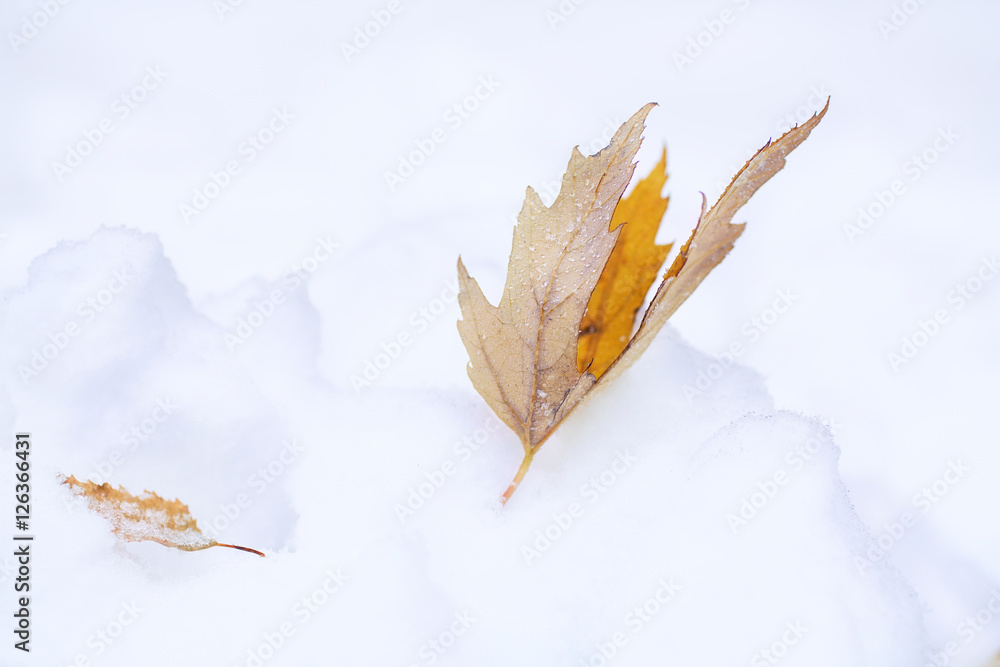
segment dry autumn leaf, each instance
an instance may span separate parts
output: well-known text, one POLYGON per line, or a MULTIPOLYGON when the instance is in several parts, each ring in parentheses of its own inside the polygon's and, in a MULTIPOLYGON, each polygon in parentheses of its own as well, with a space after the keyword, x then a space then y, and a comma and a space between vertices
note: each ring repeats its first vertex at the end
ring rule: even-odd
POLYGON ((126 541, 151 541, 170 547, 186 551, 196 551, 218 546, 231 548, 254 553, 263 557, 263 553, 250 548, 217 542, 205 536, 198 527, 187 506, 177 500, 168 501, 147 490, 140 496, 133 495, 120 487, 116 489, 107 483, 99 484, 88 481, 82 482, 71 476, 61 480, 88 503, 88 507, 110 523, 113 531, 118 537, 126 541))
POLYGON ((530 186, 515 228, 505 287, 498 307, 490 304, 459 258, 460 308, 459 332, 470 357, 468 377, 493 410, 521 439, 525 458, 501 500, 506 502, 523 479, 538 448, 596 384, 617 376, 640 356, 669 317, 730 250, 745 226, 729 224, 734 215, 759 187, 784 166, 786 155, 803 141, 825 114, 827 109, 762 148, 734 178, 716 204, 706 214, 704 205, 696 228, 665 275, 635 334, 630 337, 637 312, 670 248, 653 242, 667 202, 660 192, 666 179, 665 159, 619 203, 634 170, 633 159, 639 147, 644 120, 654 105, 648 103, 620 127, 607 148, 587 158, 574 148, 557 199, 547 208, 530 186))
POLYGON ((619 200, 634 171, 633 159, 640 145, 643 121, 653 105, 648 103, 616 132, 609 147, 587 158, 574 148, 558 197, 548 208, 529 186, 515 231, 505 288, 498 308, 490 304, 459 258, 460 304, 463 319, 457 325, 470 356, 469 375, 474 385, 500 417, 520 437, 525 451, 525 460, 505 498, 509 496, 526 471, 534 453, 561 420, 596 382, 594 375, 577 370, 577 345, 581 323, 592 292, 621 231, 610 232, 609 225, 619 200))

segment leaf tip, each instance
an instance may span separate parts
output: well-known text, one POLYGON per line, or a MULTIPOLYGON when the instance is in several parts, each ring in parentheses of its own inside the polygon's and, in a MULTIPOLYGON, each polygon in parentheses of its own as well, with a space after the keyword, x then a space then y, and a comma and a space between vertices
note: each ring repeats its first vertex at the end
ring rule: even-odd
POLYGON ((813 115, 817 115, 821 120, 825 115, 829 107, 832 96, 828 96, 826 103, 821 111, 813 115))

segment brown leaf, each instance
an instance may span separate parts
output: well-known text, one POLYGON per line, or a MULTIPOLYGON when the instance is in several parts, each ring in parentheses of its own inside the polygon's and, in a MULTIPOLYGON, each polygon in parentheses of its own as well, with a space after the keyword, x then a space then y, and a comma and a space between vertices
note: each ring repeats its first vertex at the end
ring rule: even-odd
POLYGON ((112 530, 118 537, 126 541, 150 541, 185 551, 195 551, 217 546, 234 548, 264 556, 261 552, 245 547, 219 543, 206 537, 199 529, 187 506, 177 500, 168 501, 149 491, 144 491, 141 496, 132 495, 120 486, 116 489, 107 483, 99 484, 88 481, 82 482, 71 476, 62 480, 76 495, 84 498, 89 508, 101 516, 111 524, 112 530))
POLYGON ((601 379, 609 381, 616 377, 642 354, 665 323, 701 282, 725 257, 744 230, 745 224, 729 224, 735 214, 752 196, 756 191, 785 165, 785 157, 808 137, 813 128, 822 120, 828 108, 829 99, 823 109, 803 124, 787 132, 775 142, 770 141, 754 155, 736 175, 719 199, 706 214, 704 196, 701 216, 692 234, 668 269, 649 306, 638 329, 626 349, 601 379))
POLYGON ((643 121, 653 105, 649 103, 621 126, 607 148, 587 158, 574 148, 558 196, 549 208, 529 186, 515 231, 505 287, 498 308, 490 304, 459 258, 461 320, 457 326, 471 359, 467 371, 474 385, 498 415, 521 438, 526 461, 507 494, 512 493, 537 448, 596 381, 593 375, 577 370, 577 352, 580 323, 595 286, 620 232, 608 230, 612 215, 634 169, 633 158, 640 145, 643 121))
POLYGON ((800 127, 794 128, 773 143, 769 142, 739 171, 716 204, 706 214, 704 200, 698 225, 664 276, 634 336, 625 344, 637 311, 670 247, 653 244, 667 201, 659 195, 666 178, 665 158, 625 201, 618 203, 635 167, 632 162, 640 143, 644 119, 654 105, 648 103, 617 131, 608 147, 587 159, 574 149, 556 201, 546 208, 530 186, 516 226, 505 287, 498 307, 491 306, 459 258, 461 320, 457 326, 470 358, 468 373, 475 387, 500 418, 520 437, 524 450, 523 462, 502 500, 506 501, 521 482, 537 449, 596 384, 617 376, 640 356, 669 317, 731 249, 745 225, 729 223, 735 214, 766 181, 784 166, 786 155, 803 141, 824 116, 828 106, 800 127))
POLYGON ((664 148, 659 162, 645 178, 638 182, 629 195, 621 200, 616 209, 610 225, 612 231, 624 224, 614 249, 595 288, 582 321, 578 353, 578 367, 581 372, 588 369, 596 378, 600 377, 628 345, 638 311, 673 244, 656 245, 654 241, 668 204, 669 198, 660 196, 667 178, 666 169, 666 149, 664 148))

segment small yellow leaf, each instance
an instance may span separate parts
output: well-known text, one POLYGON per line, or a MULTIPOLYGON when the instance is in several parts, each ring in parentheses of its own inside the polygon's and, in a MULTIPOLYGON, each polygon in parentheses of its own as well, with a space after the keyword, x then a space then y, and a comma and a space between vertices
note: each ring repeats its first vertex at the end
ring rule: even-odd
POLYGON ((666 149, 664 148, 659 162, 647 176, 636 184, 631 193, 620 201, 610 224, 611 231, 624 224, 612 253, 595 288, 582 321, 578 353, 578 367, 581 372, 588 370, 598 379, 628 345, 637 313, 673 245, 656 245, 654 241, 670 199, 660 195, 667 179, 666 166, 666 149))
POLYGON ((202 533, 186 505, 177 500, 168 501, 147 490, 140 496, 132 495, 120 486, 116 489, 107 483, 99 484, 88 481, 82 482, 71 476, 62 480, 76 495, 85 499, 89 508, 101 516, 111 524, 112 530, 118 537, 126 541, 151 541, 170 547, 186 551, 195 551, 217 546, 233 548, 254 553, 263 557, 263 553, 250 548, 216 542, 202 533))

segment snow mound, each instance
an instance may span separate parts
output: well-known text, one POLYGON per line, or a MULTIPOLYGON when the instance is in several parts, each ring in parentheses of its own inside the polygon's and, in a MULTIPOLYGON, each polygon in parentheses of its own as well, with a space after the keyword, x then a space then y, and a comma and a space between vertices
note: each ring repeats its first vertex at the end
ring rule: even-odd
POLYGON ((194 308, 154 235, 105 228, 85 242, 62 244, 33 262, 26 286, 3 296, 0 320, 8 393, 0 396, 0 420, 33 436, 37 533, 66 546, 39 550, 36 608, 75 610, 45 616, 46 641, 39 641, 34 659, 65 664, 99 658, 101 665, 293 665, 316 664, 419 665, 727 665, 918 665, 923 647, 920 604, 887 561, 859 566, 872 538, 854 512, 837 468, 835 434, 821 422, 774 409, 762 378, 737 364, 705 382, 712 359, 691 348, 670 327, 618 381, 588 398, 540 451, 522 485, 505 508, 497 502, 519 463, 520 445, 469 386, 410 387, 376 383, 357 394, 339 378, 320 378, 315 371, 323 354, 321 328, 349 327, 349 322, 321 319, 306 290, 261 282, 194 308), (221 549, 182 554, 153 544, 116 544, 102 522, 71 503, 54 479, 57 471, 181 498, 212 537, 270 551, 267 559, 221 549), (271 310, 261 304, 277 291, 283 295, 271 310))

